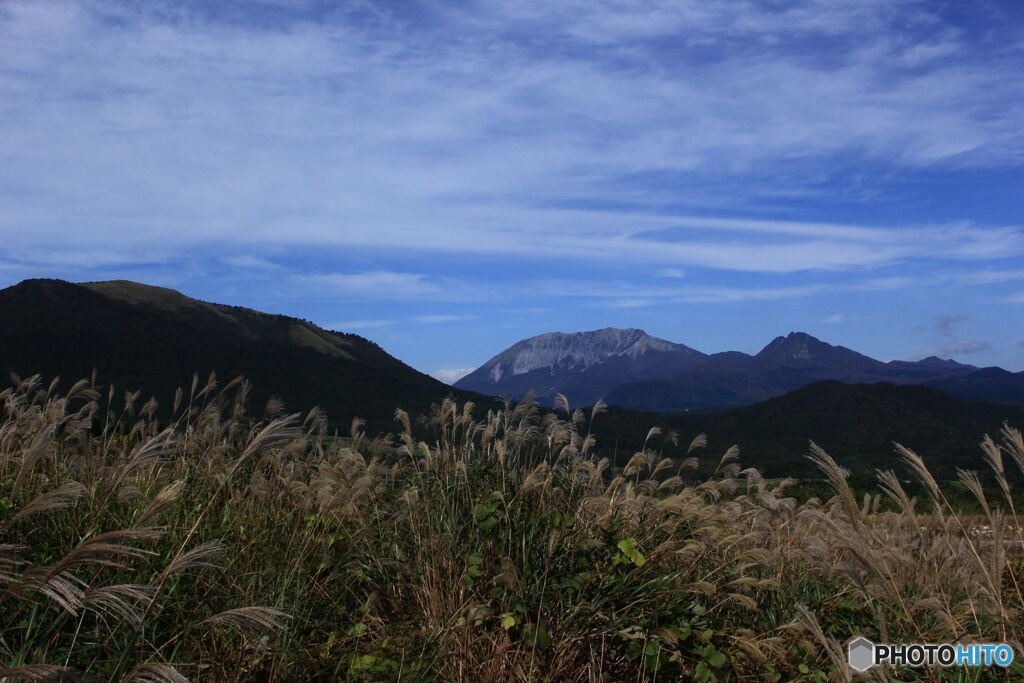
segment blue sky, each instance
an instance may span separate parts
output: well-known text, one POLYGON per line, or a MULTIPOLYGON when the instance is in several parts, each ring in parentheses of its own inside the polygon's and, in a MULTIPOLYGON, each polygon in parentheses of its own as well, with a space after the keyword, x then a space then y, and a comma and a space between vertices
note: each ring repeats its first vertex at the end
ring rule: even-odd
POLYGON ((1024 7, 1021 3, 878 0, 824 0, 716 3, 705 0, 495 0, 491 2, 65 2, 0 0, 0 285, 35 276, 83 280, 127 278, 176 288, 192 296, 299 316, 328 327, 361 333, 424 372, 474 367, 519 338, 548 331, 631 325, 705 351, 755 351, 779 334, 798 329, 886 360, 937 355, 1024 370, 1024 7))

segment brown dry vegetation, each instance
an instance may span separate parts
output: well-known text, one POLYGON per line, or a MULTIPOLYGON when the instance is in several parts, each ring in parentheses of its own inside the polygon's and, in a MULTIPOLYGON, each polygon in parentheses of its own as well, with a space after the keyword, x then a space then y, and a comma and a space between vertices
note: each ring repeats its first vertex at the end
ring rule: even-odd
MULTIPOLYGON (((949 505, 919 456, 902 448, 900 454, 929 493, 931 513, 923 515, 893 473, 879 473, 879 493, 857 500, 829 455, 813 448, 811 456, 834 486, 834 498, 798 503, 785 493, 789 482, 768 484, 753 470, 740 468, 736 448, 719 457, 712 477, 696 477, 704 439, 679 448, 674 435, 652 431, 645 446, 621 470, 594 456, 590 426, 601 410, 541 414, 528 401, 475 419, 472 407, 445 402, 415 430, 404 412, 396 415, 402 433, 394 440, 368 440, 355 422, 350 440, 327 437, 322 414, 285 415, 276 403, 257 416, 246 412, 248 385, 239 379, 220 389, 213 380, 179 396, 170 425, 157 421, 155 406, 128 395, 119 411, 87 380, 62 393, 32 377, 0 395, 0 679, 192 680, 456 680, 460 681, 847 680, 844 644, 853 634, 890 642, 1008 641, 1021 653, 1024 570, 1014 551, 1024 540, 1005 468, 1024 468, 1021 433, 1006 427, 998 444, 986 438, 978 464, 990 471, 1002 495, 990 501, 975 474, 963 473, 960 480, 978 495, 984 518, 968 520, 949 505), (890 498, 897 511, 882 511, 881 498, 890 498)), ((873 679, 978 680, 972 672, 875 671, 873 679)), ((1022 668, 986 673, 996 680, 1020 679, 1022 668)))

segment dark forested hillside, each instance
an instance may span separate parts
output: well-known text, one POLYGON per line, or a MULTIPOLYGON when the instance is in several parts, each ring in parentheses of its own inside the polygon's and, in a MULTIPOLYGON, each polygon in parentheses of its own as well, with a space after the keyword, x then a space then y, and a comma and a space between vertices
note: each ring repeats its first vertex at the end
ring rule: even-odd
POLYGON ((813 384, 785 395, 750 406, 717 413, 690 413, 674 417, 669 423, 687 435, 699 429, 707 432, 711 445, 718 450, 732 443, 740 444, 743 464, 761 468, 766 475, 777 476, 815 472, 813 466, 802 457, 808 451, 808 441, 813 440, 828 451, 839 463, 860 474, 872 474, 876 468, 889 468, 896 464, 892 443, 898 442, 918 452, 939 476, 954 477, 956 467, 978 468, 978 444, 986 433, 996 436, 1005 421, 1016 427, 1024 425, 1024 406, 962 401, 929 387, 913 385, 875 384, 849 384, 827 381, 813 384))
POLYGON ((58 375, 69 382, 89 375, 95 368, 100 383, 155 396, 166 405, 177 387, 188 387, 195 372, 203 382, 212 370, 224 381, 242 374, 254 385, 253 401, 260 402, 272 396, 282 399, 289 410, 304 411, 316 405, 326 410, 334 425, 343 427, 355 416, 366 418, 370 431, 392 431, 395 407, 402 407, 415 414, 428 411, 431 404, 451 394, 463 399, 480 397, 455 390, 399 361, 372 342, 357 335, 327 331, 300 319, 198 301, 172 290, 124 281, 76 284, 55 280, 28 280, 0 292, 0 369, 26 375, 39 373, 48 379, 58 375))

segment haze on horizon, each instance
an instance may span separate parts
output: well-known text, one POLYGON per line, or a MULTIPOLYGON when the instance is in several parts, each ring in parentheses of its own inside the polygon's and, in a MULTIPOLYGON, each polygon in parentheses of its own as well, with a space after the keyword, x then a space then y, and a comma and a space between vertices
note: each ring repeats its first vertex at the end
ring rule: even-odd
POLYGON ((632 326, 703 351, 756 351, 775 337, 797 329, 883 360, 944 356, 974 364, 1024 370, 1024 6, 1007 1, 964 6, 905 0, 796 0, 778 3, 507 1, 480 3, 284 2, 94 2, 0 0, 0 287, 34 276, 80 281, 124 278, 171 287, 198 298, 293 315, 368 337, 425 372, 475 367, 519 339, 545 332, 632 326))

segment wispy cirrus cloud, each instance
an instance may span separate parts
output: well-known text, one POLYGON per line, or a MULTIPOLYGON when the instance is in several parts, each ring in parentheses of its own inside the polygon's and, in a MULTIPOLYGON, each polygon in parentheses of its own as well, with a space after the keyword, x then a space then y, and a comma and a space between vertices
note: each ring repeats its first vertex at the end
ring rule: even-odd
MULTIPOLYGON (((752 2, 713 10, 702 3, 542 3, 423 7, 415 19, 383 4, 309 15, 267 9, 206 11, 200 5, 84 5, 64 1, 6 1, 0 27, 5 53, 0 92, 3 99, 5 213, 0 222, 18 249, 82 237, 176 251, 214 241, 583 258, 615 258, 757 272, 864 267, 917 258, 983 259, 1024 250, 1020 227, 955 223, 933 227, 901 224, 888 229, 855 225, 688 215, 660 207, 678 189, 642 179, 656 174, 728 177, 730 201, 743 203, 766 190, 760 168, 767 164, 844 165, 864 159, 900 167, 1014 164, 1024 147, 1024 134, 1009 103, 1024 98, 1024 86, 1013 67, 1014 53, 994 45, 963 59, 964 39, 919 2, 827 4, 814 0, 770 8, 752 2), (619 199, 631 206, 658 205, 657 212, 592 211, 544 206, 603 195, 614 185, 619 199), (805 48, 823 37, 833 42, 827 60, 805 48), (669 51, 661 39, 676 33, 687 39, 669 51), (630 49, 607 49, 618 40, 629 40, 630 49)), ((689 201, 710 201, 698 190, 689 201)))
POLYGON ((246 270, 248 269, 260 271, 277 271, 282 270, 282 266, 264 257, 248 254, 239 254, 241 255, 229 256, 222 259, 223 263, 231 267, 246 270))
POLYGON ((653 306, 657 303, 654 299, 646 298, 616 298, 605 300, 592 304, 595 306, 616 309, 644 308, 653 306))
POLYGON ((326 289, 338 294, 386 298, 406 298, 437 294, 441 289, 424 274, 385 271, 366 271, 349 273, 296 274, 292 280, 301 285, 326 289))
POLYGON ((383 319, 370 319, 368 320, 351 320, 327 323, 321 325, 324 329, 340 331, 344 332, 348 331, 377 330, 390 327, 395 324, 395 320, 383 319))
POLYGON ((424 315, 417 315, 412 319, 416 322, 426 324, 438 324, 467 321, 476 319, 476 316, 463 314, 428 314, 424 315))

